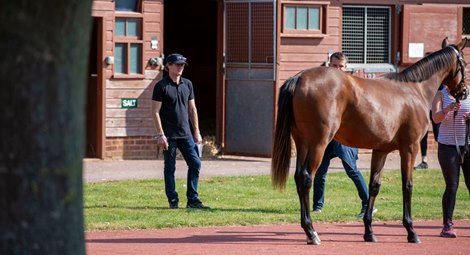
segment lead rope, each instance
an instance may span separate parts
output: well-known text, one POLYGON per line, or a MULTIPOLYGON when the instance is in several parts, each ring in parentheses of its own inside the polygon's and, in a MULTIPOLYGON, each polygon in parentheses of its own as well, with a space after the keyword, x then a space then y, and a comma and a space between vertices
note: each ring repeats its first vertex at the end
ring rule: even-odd
MULTIPOLYGON (((459 155, 461 160, 460 163, 461 165, 463 162, 463 156, 460 150, 460 148, 457 140, 456 133, 456 124, 455 126, 456 120, 455 122, 457 114, 458 111, 454 111, 453 116, 453 124, 454 138, 456 149, 459 155)), ((459 101, 457 98, 456 102, 458 103, 459 101)))
POLYGON ((461 156, 462 162, 463 164, 463 160, 466 153, 468 152, 469 148, 468 140, 469 136, 470 128, 470 120, 469 118, 470 116, 467 115, 467 118, 465 122, 466 127, 465 132, 465 143, 463 153, 461 156))
MULTIPOLYGON (((456 134, 456 130, 455 121, 457 114, 458 111, 454 111, 453 118, 454 139, 455 143, 456 149, 459 155, 461 160, 460 163, 463 164, 464 157, 467 152, 468 152, 469 148, 468 141, 470 130, 470 120, 468 117, 470 117, 470 116, 467 116, 465 123, 465 139, 463 151, 460 150, 460 146, 458 144, 456 134)), ((457 103, 459 103, 459 100, 456 100, 457 103)))

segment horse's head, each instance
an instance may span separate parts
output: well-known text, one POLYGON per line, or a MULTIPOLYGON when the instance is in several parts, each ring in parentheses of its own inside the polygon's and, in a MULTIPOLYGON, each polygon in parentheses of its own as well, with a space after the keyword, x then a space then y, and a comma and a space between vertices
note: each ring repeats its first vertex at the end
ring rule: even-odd
POLYGON ((463 100, 467 97, 469 92, 466 85, 465 86, 466 72, 465 68, 467 64, 464 59, 464 55, 462 50, 465 48, 467 42, 467 38, 462 39, 462 41, 457 45, 449 44, 447 37, 442 41, 442 48, 450 47, 454 53, 455 51, 456 60, 456 64, 452 66, 449 72, 449 75, 445 78, 443 82, 449 89, 452 96, 457 100, 463 100))

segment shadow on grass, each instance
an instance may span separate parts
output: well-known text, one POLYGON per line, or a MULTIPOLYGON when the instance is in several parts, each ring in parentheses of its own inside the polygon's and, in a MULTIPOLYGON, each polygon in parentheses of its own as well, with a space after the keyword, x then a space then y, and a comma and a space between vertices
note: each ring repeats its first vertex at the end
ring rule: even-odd
POLYGON ((138 210, 161 210, 165 211, 178 212, 183 210, 187 211, 196 212, 209 212, 214 213, 223 212, 246 213, 265 213, 282 214, 296 212, 299 210, 297 209, 280 209, 246 208, 222 208, 212 207, 209 209, 200 209, 181 207, 177 209, 171 209, 167 207, 155 206, 157 207, 147 206, 127 206, 105 205, 92 205, 83 207, 86 209, 115 209, 138 210))

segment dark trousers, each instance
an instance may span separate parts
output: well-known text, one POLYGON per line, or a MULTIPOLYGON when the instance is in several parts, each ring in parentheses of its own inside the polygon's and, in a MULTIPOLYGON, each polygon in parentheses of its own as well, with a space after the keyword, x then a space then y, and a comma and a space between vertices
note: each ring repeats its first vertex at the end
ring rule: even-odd
MULTIPOLYGON (((460 171, 461 166, 463 171, 466 186, 470 192, 470 153, 468 152, 466 153, 462 162, 461 158, 459 154, 455 145, 446 145, 439 143, 438 146, 438 159, 443 175, 445 182, 445 190, 442 197, 443 223, 445 224, 452 220, 454 210, 456 202, 456 195, 459 185, 460 171)), ((460 151, 463 151, 463 146, 460 146, 460 151)))
POLYGON ((193 202, 198 200, 198 183, 201 166, 201 161, 196 151, 194 142, 192 136, 191 138, 177 139, 168 139, 169 148, 163 152, 164 156, 164 170, 165 192, 169 201, 173 199, 178 199, 178 194, 175 188, 176 155, 176 149, 179 149, 185 160, 188 167, 187 180, 187 190, 186 195, 189 203, 193 202))
MULTIPOLYGON (((428 133, 427 131, 425 135, 422 139, 420 143, 420 147, 421 155, 422 157, 427 156, 428 138, 428 133)), ((430 111, 430 118, 432 125, 432 129, 434 136, 434 140, 437 142, 438 137, 439 129, 440 124, 434 122, 432 118, 432 111, 430 111)))
POLYGON ((363 207, 367 206, 368 198, 368 190, 364 179, 356 164, 358 157, 358 149, 343 145, 334 140, 332 140, 325 150, 325 152, 321 163, 314 177, 313 196, 313 209, 319 209, 323 207, 324 201, 325 184, 327 172, 330 164, 330 160, 336 157, 339 157, 348 176, 354 183, 357 189, 363 207))

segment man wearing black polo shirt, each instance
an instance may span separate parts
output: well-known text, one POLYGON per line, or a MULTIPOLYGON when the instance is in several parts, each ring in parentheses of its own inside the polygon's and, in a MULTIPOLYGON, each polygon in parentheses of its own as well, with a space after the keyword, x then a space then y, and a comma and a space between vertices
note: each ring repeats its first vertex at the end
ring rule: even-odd
POLYGON ((175 187, 176 153, 176 149, 180 150, 188 166, 187 183, 187 208, 205 209, 209 208, 200 201, 197 191, 201 161, 196 150, 196 144, 202 143, 202 138, 199 130, 198 121, 198 116, 194 96, 193 86, 191 81, 182 77, 181 76, 186 64, 186 58, 180 54, 175 53, 169 55, 166 59, 166 67, 168 71, 168 75, 166 76, 155 85, 152 98, 152 115, 157 134, 157 146, 163 150, 164 158, 164 171, 165 191, 169 202, 169 206, 172 210, 178 208, 179 199, 175 187), (189 121, 191 121, 193 133, 192 135, 189 121))

